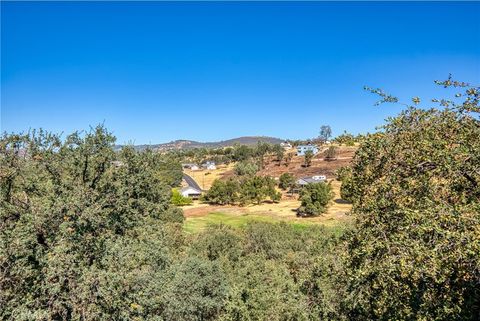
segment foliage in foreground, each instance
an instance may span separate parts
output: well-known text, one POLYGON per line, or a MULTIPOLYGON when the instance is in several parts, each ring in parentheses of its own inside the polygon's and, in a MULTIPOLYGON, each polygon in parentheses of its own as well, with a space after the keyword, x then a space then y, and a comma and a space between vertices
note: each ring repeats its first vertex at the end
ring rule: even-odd
MULTIPOLYGON (((344 171, 342 191, 353 203, 355 227, 349 234, 345 256, 348 296, 346 304, 350 318, 364 320, 379 319, 414 320, 476 320, 480 314, 480 150, 479 93, 478 89, 450 80, 441 83, 446 87, 461 87, 466 90, 455 97, 464 97, 463 103, 441 100, 442 109, 430 109, 426 110, 410 107, 397 117, 390 119, 383 129, 382 135, 369 135, 357 151, 350 171, 344 171)), ((385 102, 397 102, 395 98, 375 89, 385 102)))
POLYGON ((84 135, 75 132, 62 142, 59 137, 42 131, 25 135, 5 135, 1 141, 1 172, 0 285, 1 319, 35 320, 104 319, 121 319, 137 315, 136 303, 147 309, 156 309, 157 298, 149 298, 149 292, 158 291, 159 281, 175 252, 175 246, 181 237, 182 211, 170 206, 170 188, 160 179, 156 170, 157 155, 149 152, 139 154, 127 147, 117 154, 113 150, 114 139, 102 126, 84 135))

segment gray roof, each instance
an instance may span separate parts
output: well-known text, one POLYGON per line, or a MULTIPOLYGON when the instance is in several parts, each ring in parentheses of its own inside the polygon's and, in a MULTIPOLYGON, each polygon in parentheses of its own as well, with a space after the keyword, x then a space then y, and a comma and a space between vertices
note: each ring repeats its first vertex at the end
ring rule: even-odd
POLYGON ((186 186, 188 187, 184 187, 179 191, 182 193, 187 191, 190 190, 196 194, 201 194, 202 192, 202 191, 191 186, 186 186))
MULTIPOLYGON (((314 176, 310 177, 307 177, 301 178, 296 181, 297 184, 301 185, 305 185, 313 183, 317 183, 325 181, 327 179, 319 178, 314 178, 314 176)), ((316 176, 320 176, 322 175, 318 175, 316 176)))

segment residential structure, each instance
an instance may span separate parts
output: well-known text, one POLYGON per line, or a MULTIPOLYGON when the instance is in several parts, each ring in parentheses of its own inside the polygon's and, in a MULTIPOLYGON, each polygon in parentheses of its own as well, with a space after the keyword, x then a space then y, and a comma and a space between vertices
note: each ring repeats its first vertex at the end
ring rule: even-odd
POLYGON ((194 199, 198 199, 201 195, 202 193, 203 192, 191 186, 188 186, 181 189, 180 192, 182 196, 187 197, 194 199))
POLYGON ((296 181, 296 184, 299 186, 304 186, 309 184, 322 182, 326 181, 326 176, 324 175, 316 175, 314 176, 301 178, 296 181))
POLYGON ((292 148, 292 145, 290 143, 286 142, 282 142, 281 144, 280 142, 280 146, 286 150, 288 150, 292 148))
POLYGON ((216 166, 214 162, 208 161, 203 164, 202 165, 203 168, 209 170, 215 170, 216 168, 216 166))
POLYGON ((187 164, 182 164, 182 167, 188 169, 192 170, 193 171, 199 170, 199 166, 195 164, 191 163, 185 163, 187 164))
POLYGON ((297 146, 297 156, 304 156, 306 152, 310 150, 314 155, 318 153, 318 147, 315 145, 301 145, 297 146))

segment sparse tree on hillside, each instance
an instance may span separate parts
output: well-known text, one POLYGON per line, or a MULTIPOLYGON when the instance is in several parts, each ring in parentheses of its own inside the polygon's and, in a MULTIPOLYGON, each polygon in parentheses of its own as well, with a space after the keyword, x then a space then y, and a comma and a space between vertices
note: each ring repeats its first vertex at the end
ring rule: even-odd
POLYGON ((234 170, 235 174, 239 176, 251 176, 255 175, 258 171, 260 167, 256 164, 250 161, 243 161, 236 164, 235 163, 234 170))
POLYGON ((322 125, 320 129, 320 133, 319 137, 322 142, 325 143, 330 138, 332 133, 331 128, 329 125, 322 125))
POLYGON ((280 166, 285 154, 285 150, 284 149, 281 145, 277 144, 278 145, 274 145, 274 152, 276 156, 278 163, 279 167, 280 166))
POLYGON ((287 152, 284 157, 285 162, 285 166, 287 167, 289 166, 291 162, 293 157, 293 153, 289 152, 287 152))
POLYGON ((279 181, 279 187, 284 190, 288 190, 294 186, 295 184, 295 178, 292 174, 288 173, 284 173, 280 176, 279 181))
POLYGON ((258 159, 258 162, 261 170, 262 169, 264 168, 264 161, 265 156, 270 150, 271 145, 267 143, 259 141, 256 146, 255 149, 255 153, 258 159))
POLYGON ((311 150, 307 150, 304 155, 304 163, 305 167, 310 167, 311 165, 312 160, 314 155, 312 151, 311 150))
POLYGON ((327 150, 325 156, 325 160, 332 161, 330 160, 335 160, 337 156, 337 151, 336 147, 332 146, 330 146, 327 150))

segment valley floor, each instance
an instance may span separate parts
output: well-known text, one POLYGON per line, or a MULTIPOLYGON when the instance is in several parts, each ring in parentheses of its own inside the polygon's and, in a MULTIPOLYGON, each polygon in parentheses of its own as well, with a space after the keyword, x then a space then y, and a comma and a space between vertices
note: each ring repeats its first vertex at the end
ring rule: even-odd
POLYGON ((278 203, 268 202, 257 205, 252 205, 243 207, 237 206, 217 206, 204 204, 196 200, 193 205, 183 207, 185 218, 186 216, 185 230, 189 232, 197 232, 202 230, 210 224, 217 224, 221 223, 236 227, 241 227, 252 221, 277 222, 286 222, 300 228, 306 226, 313 224, 319 224, 331 227, 336 227, 346 224, 351 218, 346 214, 351 210, 351 205, 340 198, 340 182, 334 180, 332 183, 335 194, 335 197, 325 214, 317 217, 305 218, 300 218, 296 216, 296 210, 301 203, 295 197, 285 197, 278 203))

